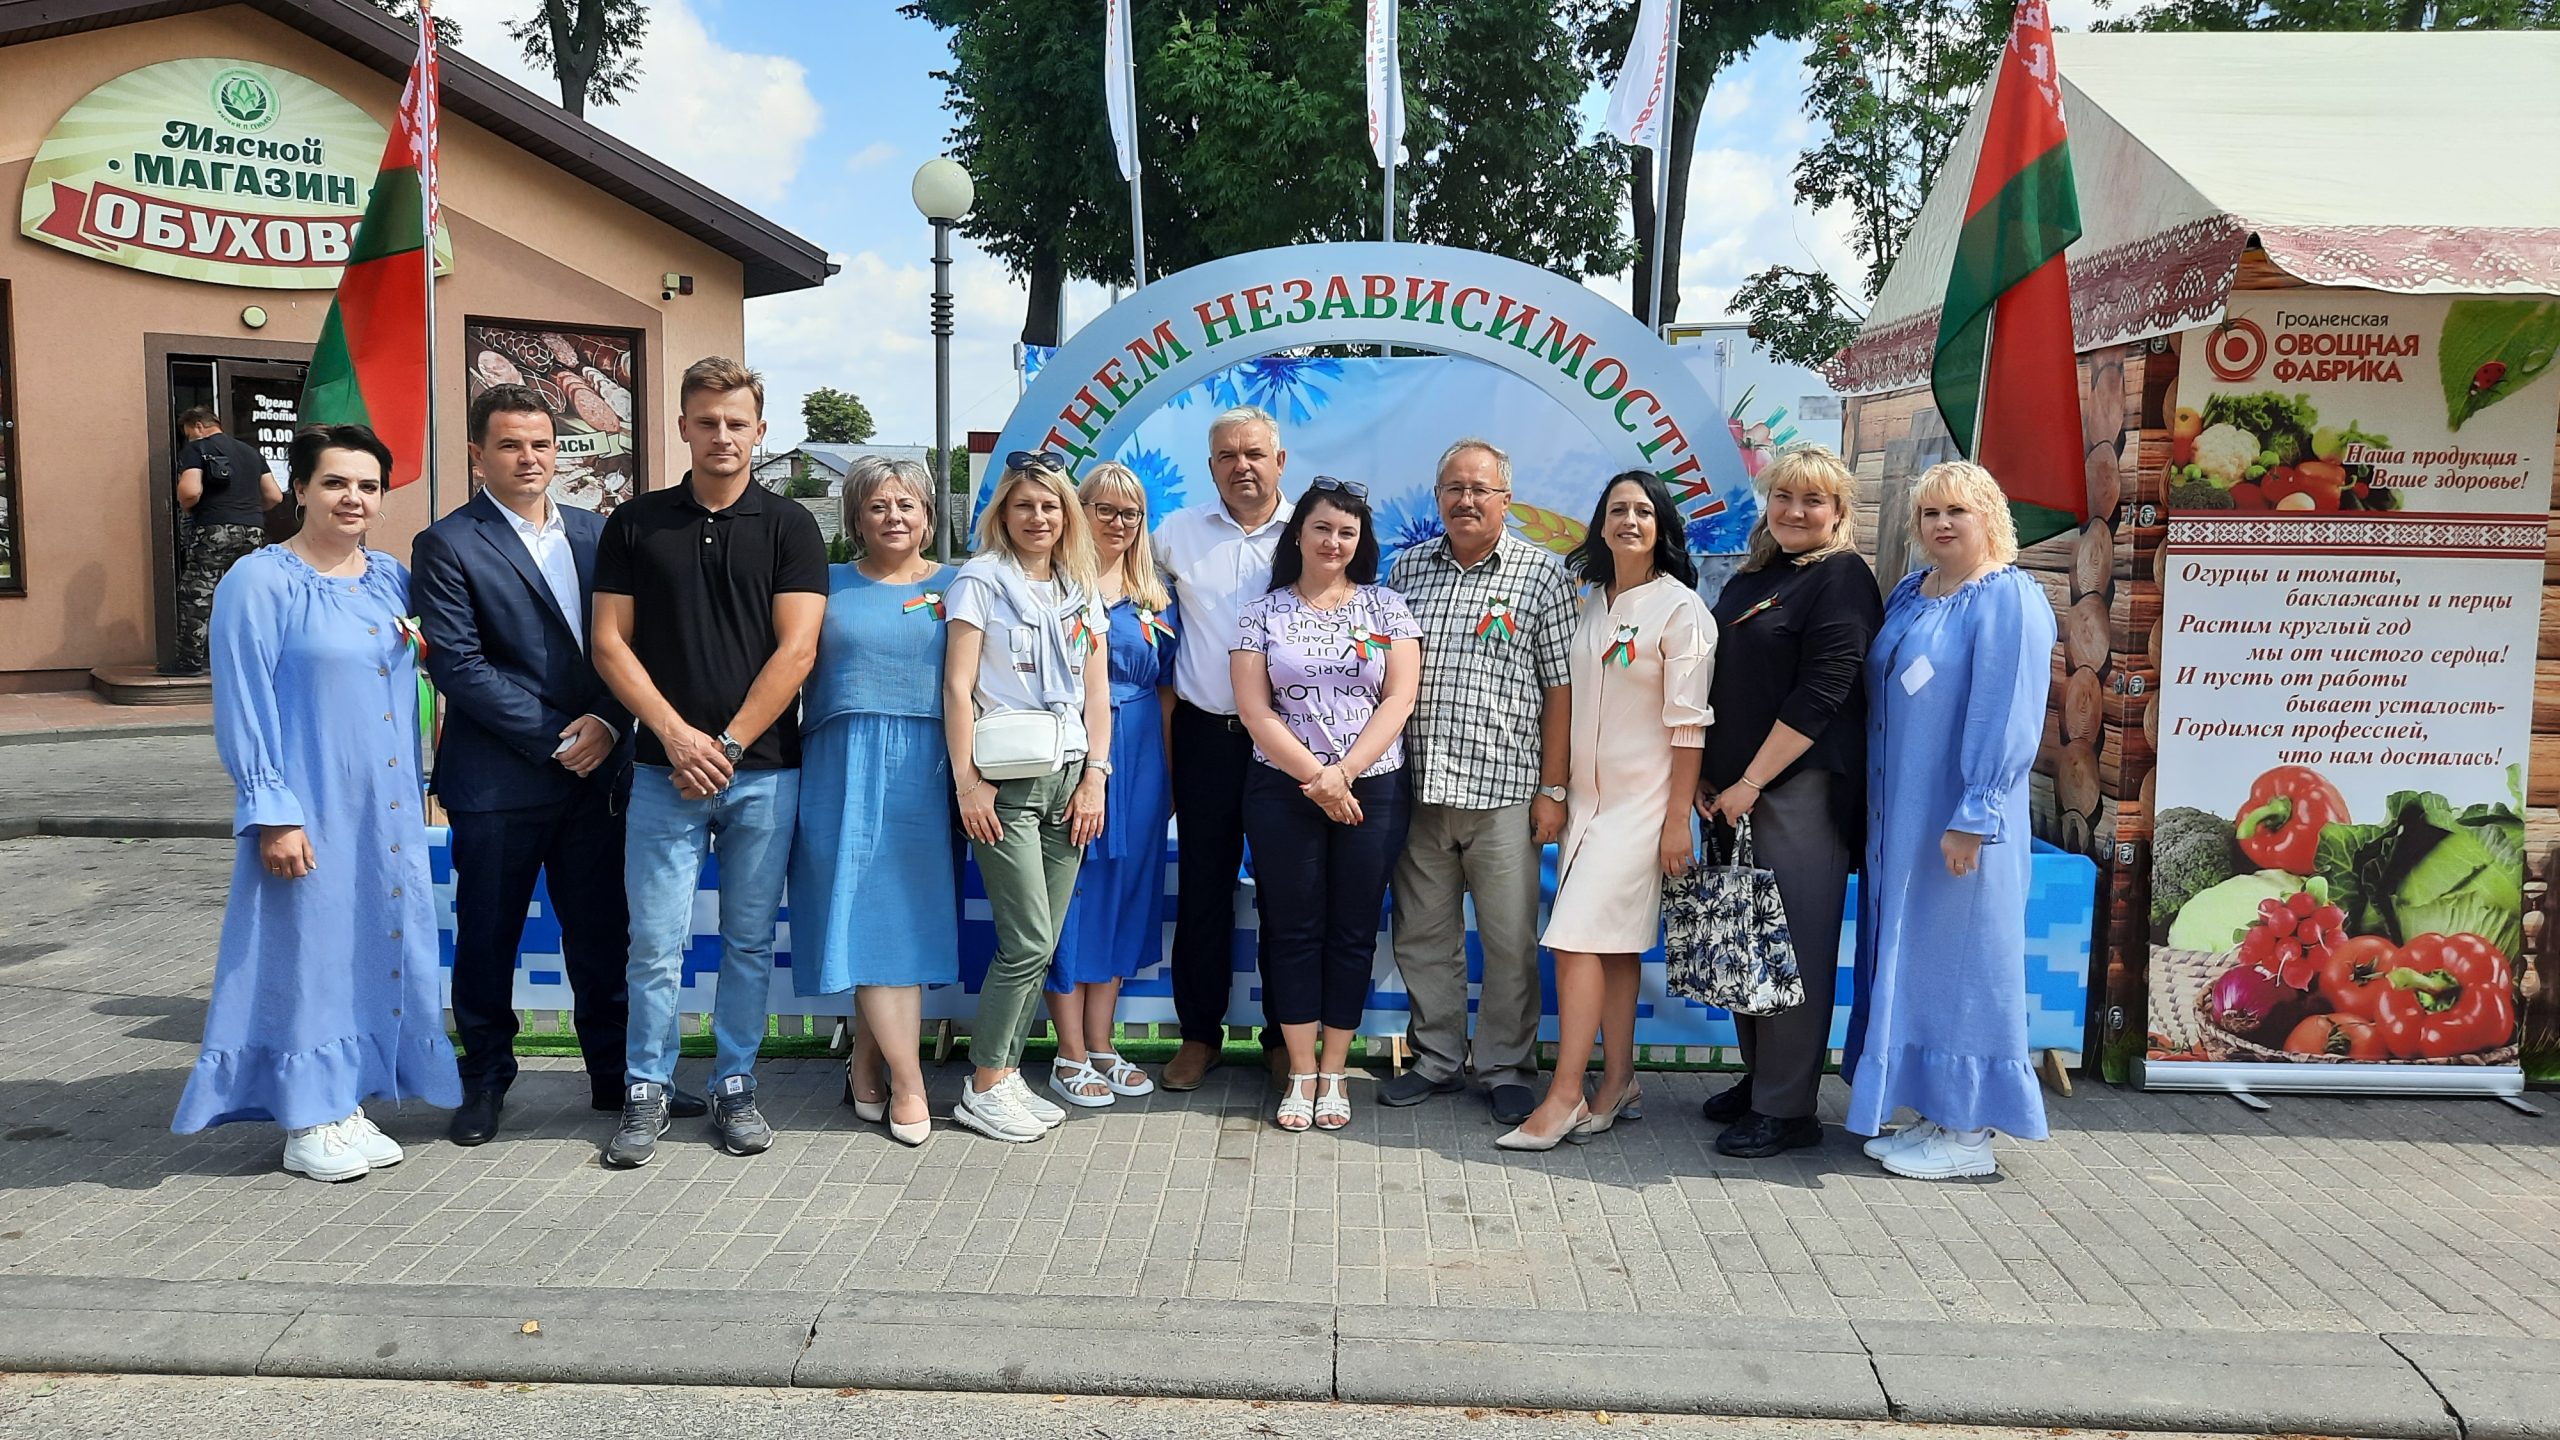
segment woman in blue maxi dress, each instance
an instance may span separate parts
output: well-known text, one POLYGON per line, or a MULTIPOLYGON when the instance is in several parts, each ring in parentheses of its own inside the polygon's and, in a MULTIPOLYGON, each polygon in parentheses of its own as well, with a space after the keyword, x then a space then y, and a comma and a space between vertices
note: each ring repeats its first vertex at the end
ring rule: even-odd
POLYGON ((946 628, 942 597, 956 571, 926 555, 932 524, 931 476, 918 462, 865 458, 848 474, 843 511, 864 549, 860 561, 833 566, 817 655, 803 691, 803 749, 798 823, 790 864, 791 968, 796 994, 855 996, 854 1037, 843 1097, 863 1121, 886 1124, 893 1138, 913 1146, 930 1136, 919 1046, 922 986, 954 983, 958 977, 959 881, 949 762, 942 729, 942 675, 946 628))
POLYGON ((1852 1082, 1848 1129, 1876 1136, 1867 1151, 1893 1173, 1932 1180, 1993 1173, 1990 1131, 2030 1140, 2045 1138, 2047 1123, 2026 1040, 2024 907, 2031 862, 2029 778, 2043 729, 2056 618, 2040 586, 2015 567, 2015 534, 2004 499, 1986 471, 1958 462, 1931 468, 1913 488, 1914 531, 1935 564, 1896 586, 1867 661, 1870 720, 1869 846, 1860 890, 1858 996, 1842 1065, 1852 1082), (1902 1106, 1917 1112, 1920 1122, 1886 1137, 1879 1132, 1902 1106))
POLYGON ((286 1130, 285 1168, 320 1180, 351 1180, 404 1158, 360 1108, 364 1100, 419 1098, 448 1109, 461 1102, 455 1054, 442 1027, 437 933, 424 825, 415 630, 406 620, 408 574, 401 562, 361 544, 378 511, 391 456, 367 428, 344 425, 307 433, 294 444, 295 497, 305 508, 302 529, 290 542, 253 551, 217 587, 209 632, 217 750, 236 787, 235 862, 200 1051, 171 1125, 180 1134, 238 1121, 270 1121, 286 1130))
POLYGON ((1049 1086, 1064 1102, 1092 1109, 1153 1091, 1153 1081, 1114 1049, 1113 1025, 1122 982, 1162 960, 1164 952, 1164 856, 1171 806, 1162 693, 1172 682, 1179 627, 1175 606, 1157 573, 1147 535, 1147 497, 1143 484, 1125 467, 1108 463, 1089 468, 1078 490, 1095 542, 1098 583, 1108 607, 1109 684, 1113 709, 1111 764, 1103 832, 1087 851, 1046 986, 1060 1042, 1049 1086))

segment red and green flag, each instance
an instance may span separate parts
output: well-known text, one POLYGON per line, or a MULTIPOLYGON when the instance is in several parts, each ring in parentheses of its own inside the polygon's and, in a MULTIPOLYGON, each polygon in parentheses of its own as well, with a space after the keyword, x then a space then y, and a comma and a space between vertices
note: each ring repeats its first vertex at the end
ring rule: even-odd
POLYGON ((436 185, 438 66, 431 15, 422 0, 419 17, 420 45, 350 255, 306 377, 298 415, 303 424, 363 424, 372 427, 394 454, 390 486, 406 485, 424 473, 428 447, 429 365, 429 262, 426 252, 439 218, 436 185))
POLYGON ((2022 545, 2087 522, 2077 371, 2065 250, 2082 232, 2047 5, 2040 0, 2021 0, 1994 82, 1992 103, 1944 301, 1931 371, 1933 400, 1959 449, 1994 474, 2007 494, 2022 545))

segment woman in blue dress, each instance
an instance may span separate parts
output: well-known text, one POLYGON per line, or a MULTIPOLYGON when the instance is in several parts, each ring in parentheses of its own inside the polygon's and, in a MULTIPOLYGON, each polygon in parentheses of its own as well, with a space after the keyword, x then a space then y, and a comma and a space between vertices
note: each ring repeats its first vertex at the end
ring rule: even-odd
POLYGON ((1112 749, 1104 829, 1086 855, 1047 986, 1059 1043, 1049 1087, 1069 1104, 1093 1109, 1154 1090, 1152 1079, 1113 1049, 1116 1008, 1122 983, 1164 956, 1164 851, 1171 806, 1166 752, 1178 627, 1175 607, 1155 564, 1148 536, 1148 500, 1143 484, 1127 467, 1107 462, 1089 469, 1077 492, 1093 538, 1099 598, 1108 608, 1109 685, 1113 710, 1112 749))
POLYGON ((441 1024, 440 975, 424 821, 416 669, 418 633, 406 617, 407 568, 363 543, 379 513, 392 455, 372 431, 359 425, 308 429, 293 442, 291 467, 302 526, 288 541, 252 552, 217 587, 210 636, 217 750, 236 787, 236 856, 202 1045, 171 1127, 183 1135, 234 1121, 269 1121, 285 1129, 283 1168, 321 1181, 347 1181, 400 1162, 404 1152, 363 1113, 363 1100, 419 1098, 448 1109, 462 1101, 455 1055, 441 1024))
POLYGON ((2007 502, 1989 472, 1965 462, 1932 466, 1912 488, 1913 528, 1932 564, 1897 585, 1867 659, 1871 771, 1868 864, 1860 893, 1858 995, 1842 1064, 1853 1085, 1847 1128, 1875 1136, 1865 1151, 1898 1176, 1938 1180, 1994 1173, 1991 1131, 2033 1141, 2047 1135, 2041 1093, 2028 1063, 2024 910, 2031 860, 2029 778, 2043 729, 2056 620, 2042 589, 2014 565, 2018 545, 2007 502), (1888 1136, 1880 1132, 1901 1106, 1915 1111, 1918 1122, 1888 1136))
POLYGON ((932 476, 918 461, 871 458, 858 461, 847 477, 842 505, 863 552, 855 562, 833 566, 817 656, 803 690, 803 749, 798 824, 790 864, 792 975, 798 995, 855 994, 855 1014, 843 1097, 862 1121, 882 1123, 900 1144, 921 1145, 931 1133, 919 1053, 922 987, 957 981, 959 896, 948 755, 942 734, 943 595, 954 571, 926 554, 934 521, 932 476))

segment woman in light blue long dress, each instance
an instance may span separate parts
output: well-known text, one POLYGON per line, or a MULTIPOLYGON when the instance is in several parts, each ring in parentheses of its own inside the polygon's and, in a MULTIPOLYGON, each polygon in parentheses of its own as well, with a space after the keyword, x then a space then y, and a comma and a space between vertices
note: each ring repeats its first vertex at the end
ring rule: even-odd
POLYGON ((1157 571, 1148 537, 1147 496, 1142 482, 1124 466, 1108 462, 1089 468, 1077 492, 1093 535, 1099 597, 1109 608, 1107 638, 1113 722, 1106 814, 1102 833, 1087 850, 1046 987, 1059 1041, 1049 1085, 1066 1103, 1096 1109, 1155 1089, 1145 1072, 1115 1051, 1114 1024, 1121 984, 1164 958, 1164 851, 1171 812, 1166 731, 1179 626, 1174 603, 1157 571))
POLYGON ((2027 1056, 2024 906, 2031 863, 2030 774, 2043 729, 2056 621, 2042 588, 2014 566, 2017 539, 2005 500, 1989 473, 1955 461, 1930 468, 1912 489, 1913 527, 1933 565, 1896 586, 1866 663, 1870 705, 1870 835, 1858 926, 1860 991, 1842 1064, 1853 1085, 1847 1128, 1878 1137, 1865 1148, 1891 1172, 1913 1178, 1942 1179, 1994 1173, 1991 1132, 2034 1141, 2047 1135, 2042 1099, 2027 1056), (1879 1133, 1901 1106, 1915 1111, 1920 1121, 1889 1136, 1879 1133))
POLYGON ((922 986, 953 983, 958 975, 959 887, 948 756, 942 732, 943 596, 954 571, 930 557, 934 497, 930 474, 919 462, 871 458, 858 461, 847 477, 842 509, 863 550, 858 561, 833 566, 817 655, 803 691, 803 748, 799 810, 789 881, 794 988, 801 996, 854 992, 855 1015, 843 1097, 862 1120, 882 1123, 900 1143, 919 1145, 931 1135, 919 1050, 922 986))
POLYGON ((171 1124, 181 1134, 236 1121, 268 1121, 285 1128, 284 1168, 323 1181, 351 1180, 402 1160, 402 1151, 362 1111, 363 1100, 420 1098, 446 1109, 461 1103, 456 1057, 442 1026, 436 933, 423 813, 415 631, 405 619, 408 576, 403 564, 362 544, 378 515, 392 456, 368 428, 341 425, 305 432, 293 445, 294 496, 304 517, 295 537, 251 553, 217 587, 210 636, 217 750, 236 787, 236 858, 200 1053, 171 1124))

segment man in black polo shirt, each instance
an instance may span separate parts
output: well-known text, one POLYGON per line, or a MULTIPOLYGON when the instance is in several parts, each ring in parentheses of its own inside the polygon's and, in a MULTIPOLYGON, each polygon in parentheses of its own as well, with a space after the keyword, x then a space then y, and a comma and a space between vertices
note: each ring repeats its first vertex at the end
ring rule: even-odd
POLYGON ((210 612, 215 589, 231 565, 263 544, 265 512, 283 498, 264 457, 256 449, 224 432, 212 408, 199 406, 184 412, 179 421, 187 442, 176 461, 176 501, 188 520, 183 564, 177 589, 177 641, 173 658, 158 670, 165 676, 199 676, 206 673, 210 612))
POLYGON ((768 1149, 773 1133, 755 1105, 754 1061, 766 1030, 777 910, 796 824, 800 755, 796 697, 814 657, 828 586, 824 541, 810 512, 751 483, 750 458, 765 432, 762 378, 731 359, 713 357, 692 365, 679 387, 680 430, 693 464, 679 486, 638 495, 612 513, 596 560, 592 650, 597 671, 640 726, 627 825, 625 872, 630 914, 628 1084, 620 1128, 605 1149, 604 1163, 620 1169, 647 1164, 666 1128, 680 1034, 679 1013, 696 887, 706 847, 717 838, 721 957, 714 1006, 713 1129, 721 1148, 743 1156, 768 1149))

